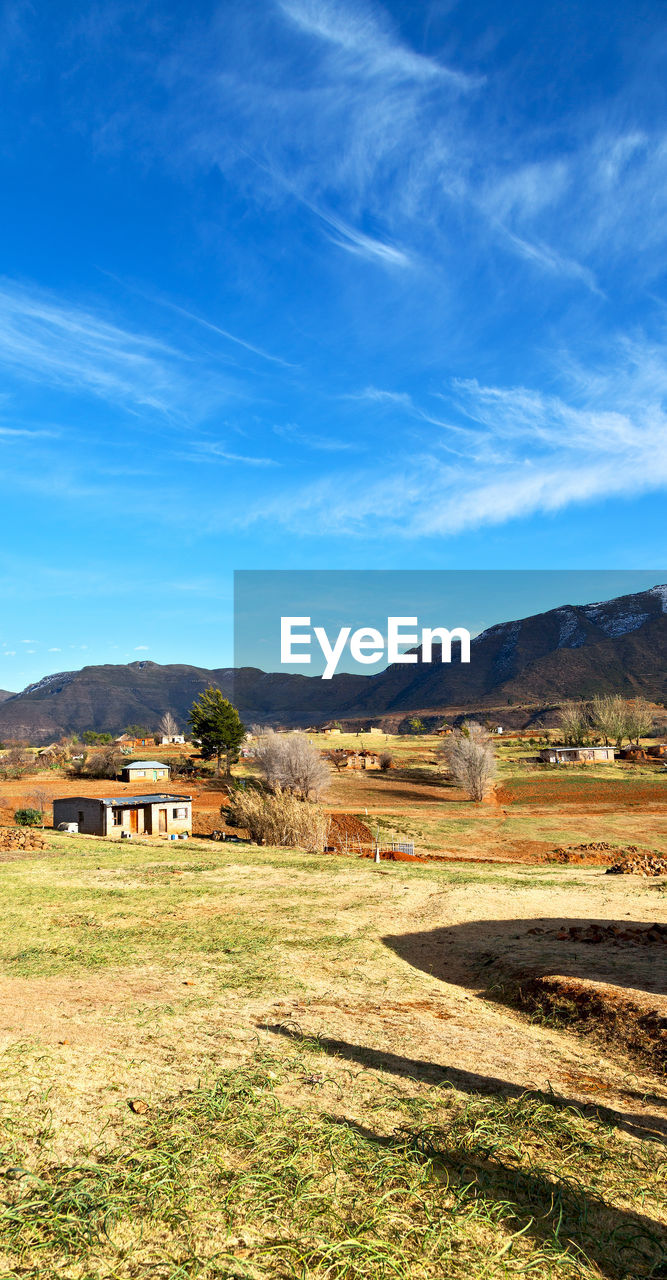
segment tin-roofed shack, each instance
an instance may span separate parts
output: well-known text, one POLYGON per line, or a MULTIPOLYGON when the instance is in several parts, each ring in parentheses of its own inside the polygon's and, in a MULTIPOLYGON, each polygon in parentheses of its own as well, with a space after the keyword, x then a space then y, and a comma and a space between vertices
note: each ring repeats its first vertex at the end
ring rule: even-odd
POLYGON ((575 764, 614 763, 615 755, 613 746, 551 746, 540 750, 539 757, 544 762, 554 764, 575 764))
POLYGON ((170 766, 165 762, 160 762, 153 760, 135 760, 124 765, 121 771, 121 779, 130 783, 139 779, 144 779, 156 781, 170 778, 170 766))
POLYGON ((57 829, 61 824, 72 823, 77 825, 80 834, 94 835, 120 838, 122 834, 169 835, 192 834, 192 797, 188 795, 172 794, 148 794, 150 795, 118 796, 108 798, 70 797, 53 799, 53 824, 57 829))

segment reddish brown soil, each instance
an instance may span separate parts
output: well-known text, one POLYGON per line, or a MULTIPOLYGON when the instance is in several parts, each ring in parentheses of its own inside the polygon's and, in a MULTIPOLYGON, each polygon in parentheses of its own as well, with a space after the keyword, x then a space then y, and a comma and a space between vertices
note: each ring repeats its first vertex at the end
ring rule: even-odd
POLYGON ((361 852, 370 848, 373 844, 373 836, 370 828, 359 819, 352 815, 340 812, 334 812, 329 815, 329 828, 326 842, 327 850, 337 852, 361 852))
POLYGON ((664 783, 635 778, 630 785, 625 779, 605 778, 592 779, 586 771, 579 776, 550 775, 537 778, 516 779, 498 789, 497 794, 500 803, 507 805, 514 803, 525 805, 552 805, 563 806, 578 805, 588 809, 592 806, 600 806, 614 810, 645 807, 665 803, 666 791, 664 783))
POLYGON ((549 975, 521 981, 518 985, 517 1003, 531 1012, 564 1024, 574 1024, 579 1032, 594 1032, 609 1042, 623 1047, 635 1058, 664 1073, 667 1060, 667 1000, 591 980, 549 975))
POLYGON ((623 847, 615 846, 605 841, 596 841, 563 848, 558 847, 546 854, 544 860, 550 863, 592 865, 606 865, 618 860, 640 853, 638 847, 634 845, 623 847))

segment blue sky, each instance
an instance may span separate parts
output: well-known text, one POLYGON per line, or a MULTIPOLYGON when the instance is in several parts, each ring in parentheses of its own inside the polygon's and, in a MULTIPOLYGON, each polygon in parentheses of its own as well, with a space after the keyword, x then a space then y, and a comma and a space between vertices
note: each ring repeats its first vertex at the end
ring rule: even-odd
POLYGON ((328 0, 32 5, 6 2, 0 20, 0 150, 2 173, 0 304, 0 463, 2 474, 0 688, 15 689, 50 670, 140 658, 221 665, 231 660, 233 568, 657 568, 664 562, 667 230, 667 14, 658 3, 434 3, 341 4, 328 0))

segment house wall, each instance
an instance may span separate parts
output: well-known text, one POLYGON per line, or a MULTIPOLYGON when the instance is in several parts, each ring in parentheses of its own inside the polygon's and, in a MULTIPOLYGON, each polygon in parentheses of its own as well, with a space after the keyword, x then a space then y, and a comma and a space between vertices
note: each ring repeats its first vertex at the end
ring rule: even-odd
POLYGON ((136 769, 131 766, 124 766, 122 770, 122 778, 126 781, 147 780, 151 781, 169 779, 170 771, 167 766, 160 769, 136 769))
POLYGON ((53 823, 56 828, 61 822, 69 822, 78 823, 80 832, 84 834, 101 835, 105 834, 105 808, 98 799, 81 797, 70 797, 62 799, 55 799, 53 803, 53 823))
POLYGON ((151 810, 152 834, 179 834, 183 832, 192 833, 192 807, 191 802, 179 802, 171 801, 150 806, 151 810), (167 810, 167 832, 161 833, 159 829, 159 809, 167 810), (186 811, 186 818, 178 818, 174 816, 175 812, 182 809, 186 811))
POLYGON ((608 762, 613 763, 615 758, 613 747, 600 747, 594 748, 581 747, 564 752, 555 748, 546 748, 540 751, 540 758, 546 762, 556 764, 590 764, 608 762))
POLYGON ((73 797, 54 801, 53 808, 54 828, 62 822, 78 823, 80 834, 104 836, 120 839, 123 833, 166 835, 192 832, 192 802, 174 801, 128 807, 120 809, 104 805, 97 799, 73 797), (159 809, 165 809, 167 814, 166 831, 160 832, 159 809), (185 809, 185 818, 174 818, 174 811, 185 809), (137 817, 136 827, 132 825, 131 814, 133 810, 137 817), (114 822, 114 813, 120 813, 121 823, 114 822), (79 818, 83 813, 83 823, 79 818))

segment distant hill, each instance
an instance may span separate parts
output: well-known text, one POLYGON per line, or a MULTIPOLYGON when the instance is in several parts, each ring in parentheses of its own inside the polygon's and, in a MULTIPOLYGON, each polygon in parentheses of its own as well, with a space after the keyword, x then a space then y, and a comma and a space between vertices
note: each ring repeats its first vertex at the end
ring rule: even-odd
POLYGON ((3 690, 0 689, 0 703, 11 697, 15 696, 15 694, 9 691, 3 690))
POLYGON ((209 669, 179 664, 161 665, 149 661, 88 667, 49 676, 0 702, 0 737, 45 742, 67 733, 91 729, 119 732, 131 722, 153 727, 168 709, 183 728, 193 699, 209 684, 215 684, 236 703, 246 723, 263 722, 303 726, 331 718, 373 718, 467 706, 488 707, 515 704, 550 704, 603 692, 618 692, 628 697, 641 695, 663 704, 667 699, 667 586, 657 586, 647 591, 585 606, 566 605, 537 615, 492 626, 473 640, 470 664, 396 664, 373 676, 340 674, 330 681, 290 674, 265 673, 255 668, 209 669))

